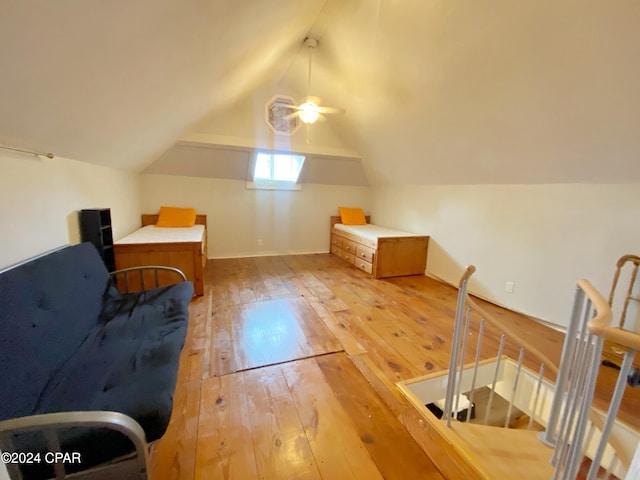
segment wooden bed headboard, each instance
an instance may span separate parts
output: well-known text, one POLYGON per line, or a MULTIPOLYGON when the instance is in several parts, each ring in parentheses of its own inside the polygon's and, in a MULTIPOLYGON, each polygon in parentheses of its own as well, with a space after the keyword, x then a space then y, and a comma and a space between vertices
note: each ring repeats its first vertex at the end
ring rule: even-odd
MULTIPOLYGON (((141 214, 141 222, 143 227, 149 225, 156 225, 158 218, 159 214, 141 214)), ((195 224, 204 225, 206 229, 206 221, 207 215, 196 215, 195 224)))
MULTIPOLYGON (((334 225, 338 223, 341 223, 341 217, 339 216, 331 216, 330 219, 331 225, 331 229, 333 229, 334 225)), ((370 222, 371 217, 367 215, 366 217, 365 215, 365 219, 368 225, 370 222)))

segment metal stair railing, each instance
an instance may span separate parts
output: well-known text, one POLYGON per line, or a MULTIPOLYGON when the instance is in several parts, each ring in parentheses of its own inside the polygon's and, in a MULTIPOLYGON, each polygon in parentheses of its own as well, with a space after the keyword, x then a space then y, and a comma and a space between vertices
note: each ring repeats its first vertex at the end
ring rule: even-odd
MULTIPOLYGON (((587 457, 591 465, 588 479, 593 479, 604 472, 606 478, 611 473, 619 475, 627 470, 631 460, 630 447, 612 431, 628 377, 636 380, 640 373, 634 377, 631 366, 635 353, 640 347, 640 335, 610 326, 612 315, 610 306, 588 281, 580 280, 577 285, 573 311, 565 338, 561 359, 558 366, 539 350, 473 301, 467 292, 467 283, 476 268, 468 266, 460 281, 446 394, 444 401, 443 418, 449 427, 458 416, 460 395, 463 388, 470 393, 469 406, 473 405, 473 397, 486 324, 498 328, 501 334, 487 409, 490 411, 506 340, 517 345, 518 357, 516 371, 512 384, 501 390, 509 392, 505 397, 509 404, 504 426, 508 428, 513 402, 517 395, 524 357, 533 357, 538 364, 537 383, 533 389, 533 400, 529 412, 529 428, 541 402, 546 430, 539 434, 540 441, 554 448, 552 459, 556 479, 575 479, 587 457), (605 339, 621 345, 626 351, 616 386, 606 415, 597 412, 592 406, 603 343, 605 339), (479 319, 475 346, 469 346, 471 318, 479 319), (466 353, 475 348, 472 371, 464 374, 466 353), (554 394, 550 407, 541 400, 541 389, 554 394), (544 377, 546 371, 556 375, 555 388, 544 377)), ((468 412, 461 420, 468 422, 471 416, 468 412)))
MULTIPOLYGON (((524 339, 511 328, 481 307, 467 294, 467 283, 476 269, 468 265, 460 281, 449 368, 448 380, 443 412, 443 417, 449 426, 459 410, 459 401, 463 383, 470 393, 469 404, 473 404, 477 375, 483 348, 486 326, 491 325, 501 333, 495 366, 485 415, 483 423, 487 424, 489 413, 493 407, 494 393, 502 366, 503 354, 507 340, 516 345, 518 352, 518 362, 513 384, 509 387, 510 393, 509 405, 503 427, 508 427, 524 359, 527 354, 537 362, 538 376, 535 388, 536 396, 530 410, 530 428, 538 406, 539 395, 545 371, 555 374, 558 370, 556 364, 537 348, 524 339), (478 322, 477 339, 474 346, 475 350, 470 386, 468 381, 463 381, 466 360, 471 328, 473 322, 478 322)), ((471 415, 466 415, 465 421, 470 421, 471 415)))

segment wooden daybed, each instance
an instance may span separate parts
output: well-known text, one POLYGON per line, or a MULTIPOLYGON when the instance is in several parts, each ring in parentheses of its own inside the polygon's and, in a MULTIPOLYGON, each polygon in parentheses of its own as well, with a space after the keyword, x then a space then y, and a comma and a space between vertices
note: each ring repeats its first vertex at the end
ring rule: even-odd
POLYGON ((422 236, 378 227, 370 224, 370 217, 366 216, 367 225, 361 226, 342 226, 340 216, 331 216, 331 253, 339 257, 376 278, 412 275, 423 275, 425 271, 429 236, 422 236))
MULTIPOLYGON (((142 228, 119 240, 114 243, 115 263, 118 270, 133 267, 149 265, 158 265, 174 267, 180 269, 185 275, 189 281, 193 282, 195 295, 203 295, 204 291, 203 271, 207 258, 207 248, 206 215, 197 215, 194 228, 187 227, 171 228, 158 228, 148 227, 155 225, 158 219, 158 214, 142 214, 142 228)), ((159 278, 160 285, 171 284, 170 278, 166 280, 159 278)), ((152 278, 143 280, 147 283, 152 285, 152 278)), ((133 275, 130 281, 139 282, 133 275)))

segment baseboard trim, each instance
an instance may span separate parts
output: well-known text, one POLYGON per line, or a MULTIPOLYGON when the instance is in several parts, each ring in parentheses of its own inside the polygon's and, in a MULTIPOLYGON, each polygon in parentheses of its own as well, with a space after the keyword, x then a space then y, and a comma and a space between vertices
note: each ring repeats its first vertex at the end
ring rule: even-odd
POLYGON ((327 254, 331 253, 327 250, 322 251, 298 251, 276 252, 251 252, 239 254, 230 255, 226 256, 221 256, 207 257, 207 260, 228 259, 246 258, 269 257, 274 256, 297 255, 327 254))

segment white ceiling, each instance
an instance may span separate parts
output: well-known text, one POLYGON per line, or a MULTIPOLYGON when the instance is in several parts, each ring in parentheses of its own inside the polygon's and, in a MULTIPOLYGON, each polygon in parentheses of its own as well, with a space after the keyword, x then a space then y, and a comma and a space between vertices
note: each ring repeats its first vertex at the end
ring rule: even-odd
POLYGON ((244 0, 240 3, 229 0, 57 0, 2 0, 0 16, 0 144, 38 148, 81 161, 143 171, 180 139, 225 146, 267 145, 341 157, 360 157, 371 184, 454 184, 588 182, 640 182, 640 2, 583 0, 490 1, 432 0, 244 0), (277 92, 300 98, 306 93, 306 54, 301 42, 309 34, 320 40, 314 55, 312 91, 328 104, 346 107, 347 114, 310 127, 308 144, 304 128, 292 137, 268 137, 263 120, 265 102, 277 92))

